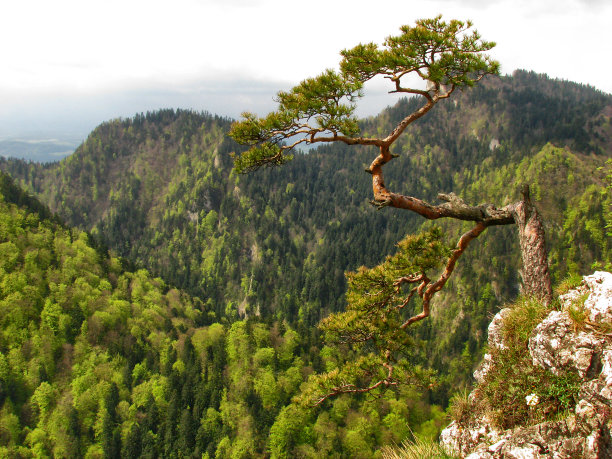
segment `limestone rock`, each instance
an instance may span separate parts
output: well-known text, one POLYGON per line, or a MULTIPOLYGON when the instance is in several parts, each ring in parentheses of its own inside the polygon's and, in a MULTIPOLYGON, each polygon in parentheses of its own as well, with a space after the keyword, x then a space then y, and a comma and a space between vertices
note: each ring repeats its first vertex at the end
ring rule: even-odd
POLYGON ((584 276, 582 284, 577 288, 559 297, 563 309, 568 309, 572 304, 580 301, 581 297, 588 294, 584 304, 585 309, 589 312, 589 321, 597 323, 612 323, 612 273, 599 271, 589 276, 584 276))
MULTIPOLYGON (((510 308, 504 308, 495 315, 488 327, 488 344, 490 348, 496 348, 502 350, 506 348, 503 338, 501 328, 503 321, 510 311, 510 308)), ((477 382, 481 383, 491 367, 492 362, 490 353, 485 354, 482 362, 474 372, 474 377, 477 382)))
POLYGON ((446 429, 441 432, 440 441, 445 450, 452 452, 459 453, 473 459, 478 458, 486 458, 488 453, 488 449, 487 445, 499 442, 503 439, 500 431, 492 427, 490 422, 484 417, 477 422, 475 427, 464 427, 453 421, 446 429))
POLYGON ((604 381, 608 387, 612 387, 612 349, 607 349, 602 352, 601 362, 602 364, 601 377, 604 381))
MULTIPOLYGON (((581 384, 577 402, 573 413, 565 418, 528 426, 519 426, 506 431, 496 430, 487 419, 486 414, 470 420, 463 425, 453 422, 441 433, 440 442, 447 451, 468 459, 579 458, 612 458, 612 336, 607 331, 612 325, 612 273, 597 272, 590 276, 585 276, 581 285, 576 289, 560 297, 562 311, 552 311, 533 331, 529 340, 529 350, 533 364, 558 375, 570 370, 581 377, 581 384), (571 307, 584 307, 587 319, 584 324, 574 323, 567 311, 571 307)), ((502 310, 494 318, 489 327, 489 348, 505 349, 502 331, 503 321, 509 310, 502 310)), ((492 364, 495 353, 486 354, 474 376, 481 385, 492 364)), ((476 389, 469 397, 474 400, 479 395, 476 389)))
POLYGON ((506 348, 501 330, 501 328, 503 321, 511 311, 509 308, 504 308, 497 313, 489 325, 488 330, 488 343, 490 347, 494 347, 502 350, 506 348))
POLYGON ((589 371, 595 371, 599 365, 605 341, 592 333, 587 333, 582 331, 576 332, 576 327, 566 311, 552 311, 536 328, 529 339, 529 349, 534 365, 539 365, 557 375, 568 370, 575 371, 582 377, 586 377, 589 371))
POLYGON ((483 360, 474 372, 473 375, 477 383, 482 383, 486 375, 490 369, 492 365, 492 358, 491 354, 487 353, 483 356, 483 360))

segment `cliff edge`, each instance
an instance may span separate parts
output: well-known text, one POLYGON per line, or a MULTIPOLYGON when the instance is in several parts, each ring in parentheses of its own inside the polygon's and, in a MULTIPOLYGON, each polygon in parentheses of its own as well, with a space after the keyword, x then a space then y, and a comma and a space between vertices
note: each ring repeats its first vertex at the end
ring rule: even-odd
POLYGON ((552 311, 527 300, 517 306, 501 310, 493 319, 489 327, 488 352, 474 375, 477 381, 476 388, 462 400, 455 400, 452 410, 454 420, 441 434, 441 444, 450 453, 471 459, 510 458, 612 458, 612 440, 610 432, 612 424, 612 273, 596 272, 583 278, 580 285, 561 295, 552 311))

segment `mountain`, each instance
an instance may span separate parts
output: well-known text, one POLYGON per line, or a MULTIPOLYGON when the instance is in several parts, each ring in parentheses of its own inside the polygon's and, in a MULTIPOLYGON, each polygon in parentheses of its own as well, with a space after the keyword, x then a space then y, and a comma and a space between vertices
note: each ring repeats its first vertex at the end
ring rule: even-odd
MULTIPOLYGON (((405 234, 430 225, 409 213, 371 208, 371 178, 362 171, 375 154, 369 149, 332 144, 297 156, 288 166, 239 177, 232 173, 230 153, 240 148, 225 136, 232 120, 190 111, 165 110, 107 122, 96 128, 74 154, 58 163, 41 165, 12 160, 0 160, 0 166, 71 224, 91 232, 95 239, 138 268, 146 268, 172 286, 181 288, 203 301, 216 320, 260 317, 262 321, 284 320, 304 336, 313 336, 313 326, 323 317, 344 307, 345 271, 379 263, 405 234)), ((602 168, 612 155, 612 97, 586 86, 555 80, 529 72, 517 72, 512 76, 491 78, 443 103, 410 127, 397 143, 395 153, 402 153, 385 177, 390 189, 435 201, 437 193, 453 191, 470 203, 492 202, 499 207, 517 199, 517 185, 527 181, 546 222, 552 272, 555 283, 570 273, 584 273, 611 261, 612 242, 605 229, 610 201, 602 168)), ((451 390, 470 381, 472 369, 482 354, 489 316, 518 294, 520 260, 514 228, 490 228, 463 256, 453 278, 435 300, 432 319, 414 329, 419 338, 432 341, 422 349, 430 364, 442 373, 440 387, 429 394, 431 401, 445 404, 451 390)), ((385 132, 418 101, 403 99, 377 116, 361 121, 363 132, 385 132)), ((458 222, 439 222, 452 245, 463 228, 458 222)))
POLYGON ((372 457, 381 445, 396 442, 413 432, 433 437, 445 420, 441 409, 424 403, 414 387, 406 386, 400 392, 375 401, 342 397, 325 407, 309 409, 289 403, 309 374, 341 362, 341 357, 309 336, 303 337, 282 321, 219 319, 201 300, 171 287, 145 270, 129 271, 119 259, 109 255, 88 233, 66 226, 42 204, 15 185, 9 177, 0 172, 0 456, 19 458, 48 457, 196 458, 207 457, 293 457, 297 454, 312 457, 372 457))
POLYGON ((0 155, 9 158, 21 158, 26 160, 39 162, 43 163, 57 161, 73 153, 81 141, 71 137, 67 137, 62 139, 28 138, 10 138, 0 139, 0 155))

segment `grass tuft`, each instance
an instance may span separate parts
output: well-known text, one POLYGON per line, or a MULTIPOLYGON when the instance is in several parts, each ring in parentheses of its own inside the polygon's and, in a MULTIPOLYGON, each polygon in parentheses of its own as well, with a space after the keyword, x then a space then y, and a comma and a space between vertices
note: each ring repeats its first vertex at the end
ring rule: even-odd
POLYGON ((565 294, 574 289, 580 286, 584 278, 579 274, 575 273, 574 274, 570 274, 566 277, 555 287, 554 292, 554 296, 557 297, 561 295, 565 294))
POLYGON ((405 441, 399 446, 392 447, 390 446, 386 446, 381 449, 381 455, 383 459, 455 459, 459 456, 449 455, 446 452, 438 442, 428 439, 421 439, 417 437, 414 441, 405 441))
POLYGON ((577 374, 567 373, 558 376, 538 366, 534 366, 528 349, 528 341, 533 330, 551 310, 534 300, 522 298, 513 305, 511 311, 505 318, 502 328, 506 349, 490 349, 493 363, 482 384, 476 388, 477 398, 481 399, 486 406, 488 418, 498 427, 506 429, 521 425, 530 425, 553 419, 561 413, 574 408, 581 383, 577 374))
POLYGON ((532 298, 520 297, 510 306, 510 311, 504 319, 502 330, 502 335, 505 343, 508 347, 527 348, 528 341, 532 331, 551 311, 551 308, 545 306, 540 302, 532 298))
POLYGON ((588 319, 588 313, 585 307, 585 303, 589 296, 591 292, 587 292, 577 298, 571 303, 567 309, 567 312, 570 318, 573 322, 576 328, 581 330, 585 328, 584 327, 588 319))
POLYGON ((482 406, 474 397, 470 397, 470 392, 466 389, 454 394, 450 399, 448 412, 451 419, 461 425, 466 426, 471 424, 483 411, 482 406))

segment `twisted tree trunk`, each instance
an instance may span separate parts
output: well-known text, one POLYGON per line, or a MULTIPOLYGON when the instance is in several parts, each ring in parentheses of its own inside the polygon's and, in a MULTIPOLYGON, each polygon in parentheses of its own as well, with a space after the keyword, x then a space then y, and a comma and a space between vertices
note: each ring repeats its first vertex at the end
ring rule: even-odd
POLYGON ((536 298, 548 306, 553 300, 552 286, 548 267, 546 243, 543 223, 539 213, 530 199, 529 187, 525 185, 521 188, 522 200, 511 206, 511 212, 518 229, 523 268, 519 271, 523 282, 523 294, 536 298))
POLYGON ((469 205, 453 193, 437 195, 443 204, 433 205, 420 199, 391 192, 386 187, 383 175, 383 166, 394 158, 387 145, 382 145, 379 154, 365 171, 373 175, 373 189, 374 199, 371 203, 379 208, 392 207, 410 210, 428 219, 449 218, 477 222, 478 232, 472 230, 462 236, 440 279, 422 292, 429 292, 429 295, 420 294, 424 302, 423 312, 409 319, 407 325, 429 316, 429 300, 444 284, 453 271, 457 260, 461 255, 470 241, 474 239, 490 226, 517 224, 523 267, 520 272, 523 283, 522 294, 533 297, 547 305, 551 303, 553 298, 543 224, 540 215, 530 199, 529 186, 524 184, 520 191, 522 196, 522 200, 499 209, 490 203, 476 206, 469 205))

